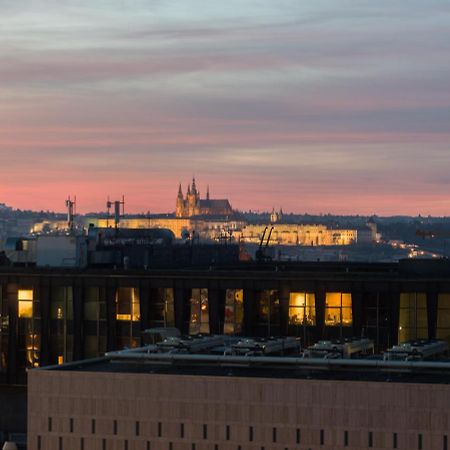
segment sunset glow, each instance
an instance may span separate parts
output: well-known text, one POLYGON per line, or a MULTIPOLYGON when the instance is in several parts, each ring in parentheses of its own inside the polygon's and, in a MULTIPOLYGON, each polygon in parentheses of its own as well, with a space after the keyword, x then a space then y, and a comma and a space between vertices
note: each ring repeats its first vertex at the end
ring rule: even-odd
POLYGON ((300 213, 450 215, 450 6, 441 0, 399 2, 272 1, 203 2, 194 0, 172 1, 66 1, 30 2, 2 1, 2 25, 0 29, 0 201, 16 208, 63 211, 66 195, 77 195, 79 212, 104 210, 106 198, 126 195, 127 212, 173 212, 179 181, 185 186, 195 174, 202 196, 208 183, 214 198, 229 198, 234 209, 271 210, 273 206, 300 213))

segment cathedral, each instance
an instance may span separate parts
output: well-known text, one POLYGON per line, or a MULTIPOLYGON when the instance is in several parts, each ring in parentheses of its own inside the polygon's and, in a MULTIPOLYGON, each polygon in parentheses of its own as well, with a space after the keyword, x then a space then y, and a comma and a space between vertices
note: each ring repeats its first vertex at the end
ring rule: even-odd
POLYGON ((200 199, 200 193, 197 189, 195 179, 194 177, 191 185, 188 186, 185 198, 182 191, 181 184, 179 186, 178 194, 176 202, 176 218, 188 218, 196 216, 206 216, 225 217, 234 215, 234 212, 228 200, 226 199, 210 199, 209 188, 207 188, 206 199, 200 199))

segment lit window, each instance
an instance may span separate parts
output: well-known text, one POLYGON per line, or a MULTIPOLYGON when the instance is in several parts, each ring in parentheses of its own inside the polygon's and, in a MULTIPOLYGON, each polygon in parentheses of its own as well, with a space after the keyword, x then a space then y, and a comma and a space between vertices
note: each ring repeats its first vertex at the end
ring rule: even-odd
POLYGON ((291 292, 289 302, 289 324, 294 325, 310 325, 312 326, 316 324, 315 303, 315 296, 313 293, 297 292, 291 292))
POLYGON ((352 326, 352 301, 350 293, 330 292, 326 294, 326 303, 325 324, 328 326, 352 326))
POLYGON ((116 295, 116 319, 122 321, 140 321, 140 313, 139 294, 137 288, 118 288, 116 295))
POLYGON ((242 329, 243 313, 243 289, 226 289, 225 311, 224 332, 226 334, 231 334, 240 333, 242 329))
POLYGON ((18 314, 19 318, 32 318, 33 314, 33 290, 25 289, 18 289, 18 314))
POLYGON ((208 289, 192 289, 192 296, 190 301, 191 305, 190 326, 189 333, 192 334, 205 333, 209 333, 209 316, 208 293, 208 289))

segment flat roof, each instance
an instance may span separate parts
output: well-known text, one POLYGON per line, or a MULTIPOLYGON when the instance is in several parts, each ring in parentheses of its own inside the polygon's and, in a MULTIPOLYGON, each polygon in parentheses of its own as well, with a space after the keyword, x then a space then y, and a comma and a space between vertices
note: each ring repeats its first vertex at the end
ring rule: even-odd
POLYGON ((292 358, 282 356, 278 357, 279 363, 274 362, 274 358, 262 357, 254 358, 247 363, 236 363, 231 357, 228 363, 225 357, 219 357, 214 361, 192 361, 180 359, 176 360, 134 360, 130 358, 124 359, 107 356, 102 358, 73 362, 55 366, 44 367, 32 370, 38 370, 58 372, 109 373, 132 374, 196 376, 232 377, 310 380, 347 381, 364 382, 399 383, 450 384, 450 360, 431 362, 410 362, 403 364, 399 362, 389 362, 370 359, 355 359, 331 360, 324 364, 319 364, 317 360, 305 360, 305 364, 284 364, 284 360, 291 360, 292 358))

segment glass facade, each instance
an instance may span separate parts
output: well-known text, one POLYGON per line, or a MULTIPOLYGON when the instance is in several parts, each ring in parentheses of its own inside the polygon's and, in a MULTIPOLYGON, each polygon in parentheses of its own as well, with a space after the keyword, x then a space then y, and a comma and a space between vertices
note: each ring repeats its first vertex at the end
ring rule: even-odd
POLYGON ((257 310, 258 314, 257 321, 257 325, 259 325, 260 330, 259 334, 261 334, 269 336, 274 335, 279 333, 280 321, 280 303, 278 290, 265 290, 256 292, 257 310))
POLYGON ((438 295, 438 304, 437 321, 436 338, 439 339, 446 340, 450 345, 450 293, 443 293, 438 295))
POLYGON ((428 339, 428 330, 427 307, 426 294, 422 292, 414 292, 410 293, 400 293, 400 300, 399 322, 398 339, 398 343, 416 339, 428 339))
POLYGON ((291 292, 289 299, 289 325, 295 325, 316 326, 315 293, 297 292, 291 292))
POLYGON ((126 347, 133 348, 139 346, 140 342, 140 306, 139 289, 132 287, 121 287, 117 289, 115 298, 116 302, 117 337, 117 348, 121 349, 126 347))
POLYGON ((84 291, 84 358, 93 358, 102 355, 106 352, 106 312, 105 289, 98 287, 86 287, 84 291))
POLYGON ((51 292, 50 317, 50 364, 61 364, 65 362, 69 362, 73 360, 73 291, 71 286, 66 287, 52 287, 51 292))
POLYGON ((150 308, 150 327, 171 327, 175 326, 174 311, 174 292, 172 288, 159 288, 154 290, 156 295, 152 300, 149 306, 150 308))
POLYGON ((225 305, 224 328, 224 333, 229 335, 238 334, 242 332, 243 313, 243 289, 227 289, 226 292, 225 305))
POLYGON ((208 289, 204 288, 194 288, 191 293, 190 306, 190 321, 189 334, 207 333, 206 334, 210 332, 209 319, 208 289))
POLYGON ((0 286, 0 373, 6 372, 8 361, 8 355, 9 333, 9 318, 8 305, 7 298, 4 298, 3 292, 3 288, 4 287, 0 286))
POLYGON ((352 298, 350 293, 334 292, 327 292, 326 295, 325 321, 325 325, 330 326, 352 326, 352 298))
MULTIPOLYGON (((18 369, 27 368, 39 367, 40 349, 41 326, 40 315, 40 305, 33 288, 27 287, 21 287, 16 291, 18 320, 18 369)), ((15 286, 9 286, 12 295, 15 290, 15 286)))

